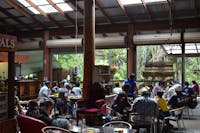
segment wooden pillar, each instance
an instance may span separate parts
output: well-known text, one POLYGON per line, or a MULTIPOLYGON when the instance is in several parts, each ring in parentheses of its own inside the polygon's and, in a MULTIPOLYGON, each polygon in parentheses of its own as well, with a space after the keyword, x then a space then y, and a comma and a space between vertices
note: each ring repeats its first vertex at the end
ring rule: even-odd
POLYGON ((15 74, 14 76, 15 72, 15 62, 14 64, 15 56, 15 52, 9 52, 8 55, 8 116, 9 118, 13 118, 14 116, 14 106, 15 108, 14 103, 14 85, 15 83, 14 78, 15 74))
POLYGON ((182 47, 181 45, 182 49, 182 57, 181 55, 182 62, 181 66, 182 65, 181 69, 182 67, 181 78, 182 76, 181 81, 183 84, 185 80, 185 48, 184 35, 184 31, 182 31, 181 34, 181 39, 182 47))
POLYGON ((43 40, 44 44, 43 42, 43 80, 47 80, 51 81, 51 79, 52 81, 51 76, 52 78, 51 73, 52 64, 51 61, 52 63, 51 59, 52 61, 51 55, 50 48, 49 50, 46 46, 46 43, 49 38, 49 32, 47 31, 44 32, 43 40))
POLYGON ((131 73, 135 73, 136 77, 137 77, 136 69, 137 65, 136 64, 137 58, 137 54, 136 47, 133 42, 134 28, 134 26, 130 24, 129 26, 128 24, 128 30, 127 35, 128 39, 127 41, 128 45, 127 56, 127 74, 130 75, 131 73))
POLYGON ((94 45, 95 37, 95 0, 84 0, 84 69, 83 86, 83 98, 89 98, 89 89, 91 86, 93 82, 93 70, 95 58, 95 43, 94 45))

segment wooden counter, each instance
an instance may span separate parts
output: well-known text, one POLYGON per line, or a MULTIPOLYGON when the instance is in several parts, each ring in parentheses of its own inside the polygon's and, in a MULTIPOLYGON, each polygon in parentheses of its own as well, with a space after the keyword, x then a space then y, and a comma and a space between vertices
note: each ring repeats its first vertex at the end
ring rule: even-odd
POLYGON ((26 100, 33 99, 37 98, 40 87, 40 85, 39 81, 35 80, 19 80, 21 81, 16 81, 17 83, 18 88, 19 86, 19 98, 22 100, 26 100))
POLYGON ((0 121, 0 133, 16 133, 16 119, 12 118, 14 119, 11 119, 0 121))

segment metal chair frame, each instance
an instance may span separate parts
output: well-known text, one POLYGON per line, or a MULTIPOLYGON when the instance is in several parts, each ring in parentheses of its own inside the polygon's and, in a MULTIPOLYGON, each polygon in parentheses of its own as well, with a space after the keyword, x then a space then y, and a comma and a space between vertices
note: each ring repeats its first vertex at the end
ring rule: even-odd
MULTIPOLYGON (((54 133, 55 130, 56 131, 62 131, 59 133, 70 133, 70 131, 63 128, 52 126, 45 126, 47 127, 43 127, 42 130, 43 133, 54 133)), ((58 132, 55 132, 56 133, 58 132)))
POLYGON ((124 126, 128 127, 128 129, 132 129, 132 125, 130 123, 123 121, 111 121, 109 122, 104 124, 102 127, 105 127, 113 125, 113 126, 116 125, 126 125, 124 126))

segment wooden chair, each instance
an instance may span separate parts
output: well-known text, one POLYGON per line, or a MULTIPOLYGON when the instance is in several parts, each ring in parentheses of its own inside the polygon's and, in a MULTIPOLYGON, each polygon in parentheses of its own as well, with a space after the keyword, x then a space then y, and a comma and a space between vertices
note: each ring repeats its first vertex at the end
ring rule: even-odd
POLYGON ((45 126, 47 127, 43 127, 41 131, 43 132, 41 133, 69 133, 71 132, 63 128, 52 126, 45 126))
POLYGON ((110 121, 112 122, 105 123, 102 127, 113 126, 111 127, 122 128, 132 129, 132 125, 130 123, 123 121, 110 121))

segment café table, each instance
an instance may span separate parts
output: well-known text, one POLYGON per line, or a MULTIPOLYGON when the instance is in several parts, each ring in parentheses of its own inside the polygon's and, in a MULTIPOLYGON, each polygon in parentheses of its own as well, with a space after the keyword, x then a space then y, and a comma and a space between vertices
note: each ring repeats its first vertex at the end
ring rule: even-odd
POLYGON ((83 129, 82 130, 80 126, 73 126, 68 130, 72 133, 84 133, 82 132, 87 133, 136 133, 137 130, 135 129, 119 128, 115 127, 116 128, 112 127, 87 127, 83 129))
POLYGON ((78 107, 76 106, 78 106, 77 103, 78 100, 82 99, 82 96, 80 95, 76 96, 78 95, 71 95, 67 97, 69 98, 67 99, 71 102, 73 109, 73 116, 76 117, 76 111, 78 107))

